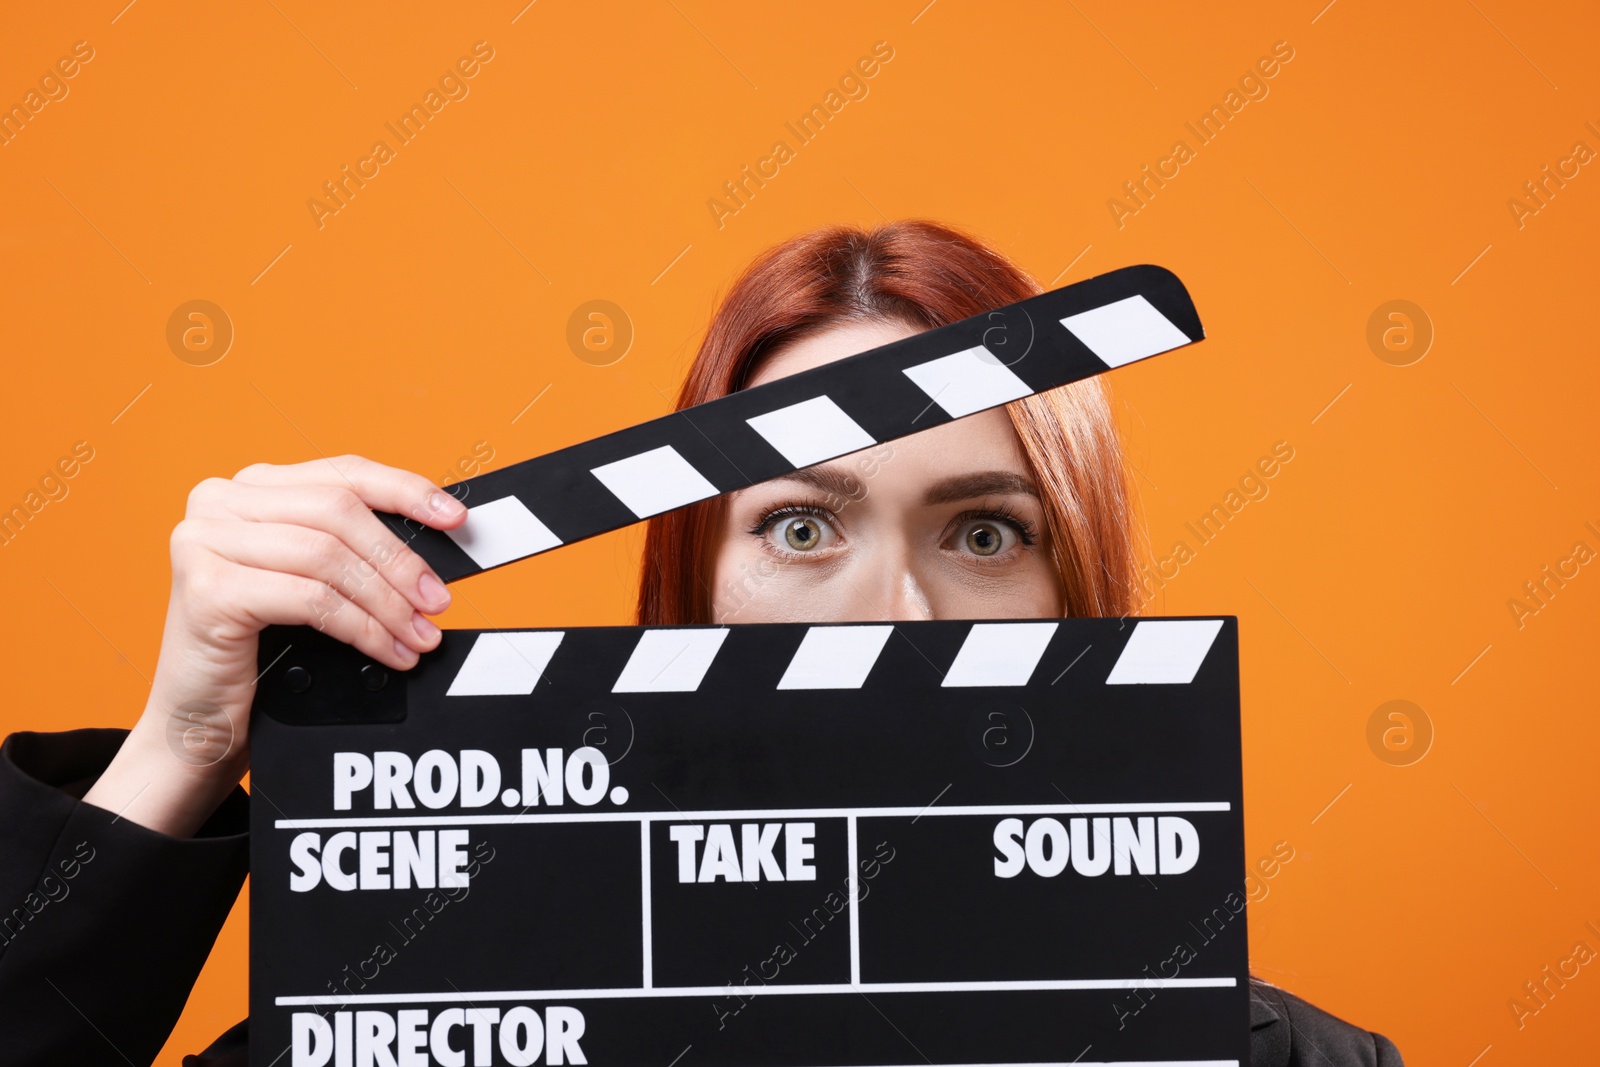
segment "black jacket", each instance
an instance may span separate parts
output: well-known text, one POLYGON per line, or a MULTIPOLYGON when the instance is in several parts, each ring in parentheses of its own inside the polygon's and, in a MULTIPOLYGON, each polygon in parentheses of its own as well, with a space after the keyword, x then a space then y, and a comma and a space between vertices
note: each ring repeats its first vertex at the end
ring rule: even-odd
MULTIPOLYGON (((0 747, 0 907, 7 909, 0 917, 0 1057, 7 1065, 144 1065, 153 1062, 174 1026, 248 871, 248 794, 238 786, 192 839, 179 839, 157 833, 79 800, 110 761, 126 734, 120 729, 82 729, 57 733, 15 732, 0 747)), ((1251 979, 1251 1062, 1254 1067, 1401 1067, 1400 1055, 1388 1039, 1350 1025, 1270 984, 1251 979)), ((184 1058, 184 1067, 247 1067, 247 1019, 224 1033, 205 1052, 184 1058)))

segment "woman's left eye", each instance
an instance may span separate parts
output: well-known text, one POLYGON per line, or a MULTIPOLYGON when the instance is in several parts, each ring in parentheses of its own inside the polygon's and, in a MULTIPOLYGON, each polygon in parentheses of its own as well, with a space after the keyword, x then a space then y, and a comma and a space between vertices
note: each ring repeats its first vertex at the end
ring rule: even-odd
POLYGON ((1008 523, 989 519, 980 519, 966 523, 956 531, 955 543, 960 550, 982 557, 996 556, 1010 549, 1018 542, 1018 534, 1008 523))

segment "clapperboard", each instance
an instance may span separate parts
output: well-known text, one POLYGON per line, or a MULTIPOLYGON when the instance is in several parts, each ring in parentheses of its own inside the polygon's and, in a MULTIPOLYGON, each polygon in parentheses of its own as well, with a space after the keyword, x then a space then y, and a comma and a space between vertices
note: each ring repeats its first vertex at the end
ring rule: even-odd
MULTIPOLYGON (((1221 617, 450 630, 412 671, 393 672, 311 627, 264 630, 252 756, 250 1062, 284 1067, 532 1064, 842 1067, 930 1064, 1249 1063, 1237 621, 1221 617)), ((470 519, 449 533, 382 516, 449 581, 1200 340, 1201 324, 1181 281, 1158 266, 1129 267, 460 483, 470 519)))

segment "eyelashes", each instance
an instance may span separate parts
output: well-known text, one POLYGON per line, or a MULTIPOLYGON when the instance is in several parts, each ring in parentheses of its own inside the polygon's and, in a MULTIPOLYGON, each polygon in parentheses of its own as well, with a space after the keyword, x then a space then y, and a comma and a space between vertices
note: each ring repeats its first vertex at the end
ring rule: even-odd
POLYGON ((785 502, 763 510, 755 522, 746 532, 752 535, 761 536, 768 532, 773 524, 781 518, 800 516, 820 518, 831 521, 831 515, 819 505, 800 502, 785 502))
POLYGON ((1036 525, 1034 521, 1018 513, 1008 506, 1001 504, 991 507, 967 510, 954 517, 951 523, 953 527, 977 520, 987 520, 1007 523, 1015 529, 1019 539, 1024 545, 1031 546, 1037 542, 1036 525))
MULTIPOLYGON (((1034 546, 1037 542, 1036 523, 1003 503, 996 505, 965 510, 952 518, 946 528, 947 534, 970 522, 981 520, 1003 523, 1011 526, 1023 546, 1034 546)), ((828 509, 815 502, 791 500, 764 509, 755 522, 746 532, 751 536, 764 537, 779 520, 794 517, 816 518, 831 523, 838 521, 828 509)))

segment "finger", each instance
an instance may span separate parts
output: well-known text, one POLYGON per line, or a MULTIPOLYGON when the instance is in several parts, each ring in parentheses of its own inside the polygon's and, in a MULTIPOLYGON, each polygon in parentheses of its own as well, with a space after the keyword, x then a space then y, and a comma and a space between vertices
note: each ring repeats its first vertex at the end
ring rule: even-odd
POLYGON ((256 464, 244 468, 235 475, 235 480, 270 486, 309 484, 338 487, 352 491, 371 509, 398 514, 436 528, 452 528, 465 518, 466 507, 423 476, 355 455, 343 455, 288 465, 256 464))
POLYGON ((198 519, 241 519, 253 522, 301 526, 333 534, 362 562, 375 568, 420 611, 437 614, 450 604, 451 596, 438 575, 348 488, 305 483, 283 486, 265 486, 235 481, 209 480, 190 495, 191 517, 198 519))
POLYGON ((355 603, 341 596, 318 580, 284 572, 245 567, 224 563, 224 577, 241 591, 246 603, 245 611, 258 624, 309 625, 354 647, 371 658, 397 669, 407 670, 419 661, 418 652, 397 641, 387 627, 355 603))
MULTIPOLYGON (((326 531, 298 525, 201 519, 187 521, 194 525, 194 539, 214 555, 241 566, 291 574, 316 580, 356 605, 387 628, 392 635, 420 653, 435 647, 440 632, 380 570, 359 558, 341 539, 326 531)), ((323 595, 325 611, 339 605, 323 595)))

